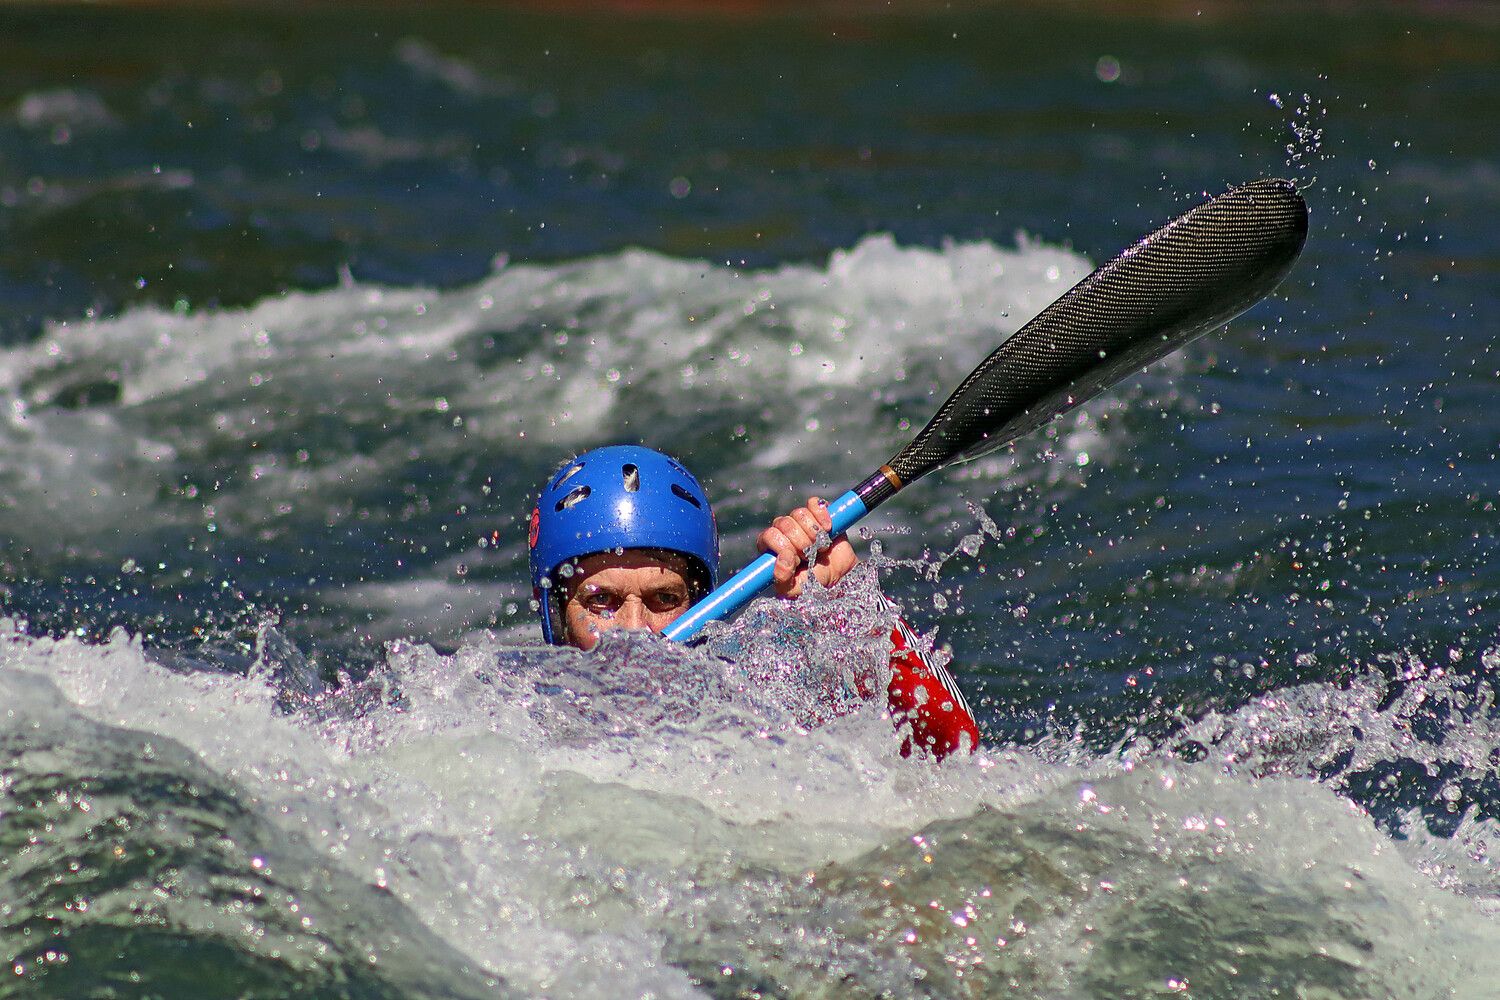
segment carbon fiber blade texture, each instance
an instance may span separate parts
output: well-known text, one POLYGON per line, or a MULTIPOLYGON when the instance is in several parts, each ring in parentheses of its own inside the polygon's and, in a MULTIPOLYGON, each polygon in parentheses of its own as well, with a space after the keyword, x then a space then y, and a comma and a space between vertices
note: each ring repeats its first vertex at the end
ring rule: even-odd
POLYGON ((1002 344, 964 380, 915 439, 887 464, 905 485, 942 466, 979 457, 1006 444, 1085 401, 1133 371, 1163 357, 1206 332, 1218 328, 1271 292, 1290 270, 1306 240, 1308 206, 1290 181, 1264 178, 1220 194, 1158 230, 1091 273, 1002 344))

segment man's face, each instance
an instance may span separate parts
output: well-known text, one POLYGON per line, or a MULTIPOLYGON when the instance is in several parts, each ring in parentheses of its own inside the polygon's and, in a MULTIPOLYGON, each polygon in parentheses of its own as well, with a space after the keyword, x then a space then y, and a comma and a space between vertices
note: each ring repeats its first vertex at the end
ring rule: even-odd
POLYGON ((627 550, 621 553, 600 553, 577 560, 573 575, 560 580, 564 588, 563 623, 567 643, 583 650, 593 649, 602 631, 618 628, 659 632, 692 605, 687 560, 672 553, 650 550, 627 550))

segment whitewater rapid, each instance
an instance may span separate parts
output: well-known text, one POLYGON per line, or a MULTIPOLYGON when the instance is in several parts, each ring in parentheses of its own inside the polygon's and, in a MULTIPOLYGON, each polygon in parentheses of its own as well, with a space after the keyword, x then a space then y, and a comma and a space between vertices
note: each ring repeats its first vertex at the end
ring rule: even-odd
MULTIPOLYGON (((1325 688, 1297 689, 1183 735, 1214 749, 1198 763, 1164 750, 1099 756, 1060 737, 1031 749, 996 747, 942 763, 901 757, 888 718, 873 704, 823 728, 801 729, 786 704, 744 683, 744 671, 708 653, 632 636, 589 655, 475 639, 448 656, 421 644, 396 644, 371 680, 286 708, 284 666, 263 655, 246 675, 173 670, 123 631, 102 642, 30 637, 9 621, 0 640, 0 736, 6 758, 0 805, 11 843, 0 872, 14 984, 47 981, 46 940, 131 939, 142 928, 201 947, 217 941, 243 967, 308 985, 342 982, 355 968, 405 995, 737 995, 751 988, 798 996, 1148 996, 1258 996, 1295 984, 1327 997, 1481 995, 1499 974, 1491 822, 1470 821, 1455 839, 1385 833, 1316 766, 1364 750, 1354 769, 1423 749, 1411 734, 1411 709, 1325 688)), ((1434 681, 1427 698, 1455 696, 1434 681)))

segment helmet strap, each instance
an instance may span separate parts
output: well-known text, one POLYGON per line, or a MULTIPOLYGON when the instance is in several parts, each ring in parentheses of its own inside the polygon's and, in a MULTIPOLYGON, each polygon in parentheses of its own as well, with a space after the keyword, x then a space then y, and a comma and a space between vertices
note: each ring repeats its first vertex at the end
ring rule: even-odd
POLYGON ((551 637, 553 645, 563 646, 570 645, 564 614, 564 589, 554 577, 551 587, 544 588, 542 600, 544 611, 551 623, 551 637))

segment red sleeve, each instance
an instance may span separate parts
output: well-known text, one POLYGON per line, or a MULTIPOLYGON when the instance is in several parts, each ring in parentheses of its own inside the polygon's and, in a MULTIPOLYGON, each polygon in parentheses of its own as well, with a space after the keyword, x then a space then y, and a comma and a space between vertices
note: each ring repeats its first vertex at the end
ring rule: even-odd
POLYGON ((914 744, 940 760, 960 747, 966 747, 971 752, 978 747, 979 733, 972 712, 952 676, 945 668, 933 662, 922 650, 920 642, 905 622, 898 618, 891 634, 892 652, 890 660, 893 675, 888 688, 889 709, 898 727, 910 724, 910 734, 902 743, 901 754, 909 757, 914 744))

